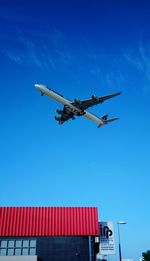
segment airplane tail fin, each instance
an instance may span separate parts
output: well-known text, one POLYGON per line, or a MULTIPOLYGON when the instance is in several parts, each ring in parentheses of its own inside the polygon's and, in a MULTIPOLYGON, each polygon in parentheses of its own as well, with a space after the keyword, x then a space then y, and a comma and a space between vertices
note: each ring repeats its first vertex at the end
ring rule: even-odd
POLYGON ((108 118, 108 114, 106 114, 101 117, 100 118, 102 121, 102 123, 99 123, 98 128, 102 127, 103 125, 108 124, 119 119, 120 118, 116 118, 106 119, 108 118))

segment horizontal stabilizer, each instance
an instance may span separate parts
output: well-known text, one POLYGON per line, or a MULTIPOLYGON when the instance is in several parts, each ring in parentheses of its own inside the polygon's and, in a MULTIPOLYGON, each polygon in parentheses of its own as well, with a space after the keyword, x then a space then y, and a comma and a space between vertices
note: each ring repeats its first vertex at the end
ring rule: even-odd
POLYGON ((106 124, 110 123, 114 121, 119 120, 119 118, 111 118, 113 119, 106 120, 105 123, 106 124))
MULTIPOLYGON (((98 126, 98 128, 102 127, 103 125, 108 124, 114 121, 119 120, 119 118, 114 118, 107 120, 106 118, 105 120, 103 116, 101 119, 103 123, 100 123, 98 126)), ((108 115, 107 114, 107 116, 108 116, 108 115)))

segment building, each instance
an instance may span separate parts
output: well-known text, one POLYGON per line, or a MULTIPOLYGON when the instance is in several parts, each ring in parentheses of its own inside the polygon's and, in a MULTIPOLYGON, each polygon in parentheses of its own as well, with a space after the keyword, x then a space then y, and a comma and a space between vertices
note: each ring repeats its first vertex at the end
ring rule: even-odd
POLYGON ((88 261, 95 261, 99 246, 98 239, 98 213, 97 208, 93 207, 0 207, 0 261, 51 261, 73 261, 77 260, 88 261))

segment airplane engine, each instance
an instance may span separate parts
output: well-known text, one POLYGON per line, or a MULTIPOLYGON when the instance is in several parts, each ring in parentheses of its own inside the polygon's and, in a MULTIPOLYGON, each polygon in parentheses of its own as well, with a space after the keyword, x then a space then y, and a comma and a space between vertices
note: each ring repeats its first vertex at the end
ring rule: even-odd
POLYGON ((56 112, 61 115, 63 114, 63 111, 61 109, 57 109, 56 112))
POLYGON ((55 116, 55 120, 60 121, 61 119, 61 117, 57 116, 55 116))
POLYGON ((94 95, 92 95, 92 99, 93 99, 97 100, 98 98, 94 95))
POLYGON ((74 99, 74 102, 80 104, 81 104, 81 101, 78 99, 74 99))

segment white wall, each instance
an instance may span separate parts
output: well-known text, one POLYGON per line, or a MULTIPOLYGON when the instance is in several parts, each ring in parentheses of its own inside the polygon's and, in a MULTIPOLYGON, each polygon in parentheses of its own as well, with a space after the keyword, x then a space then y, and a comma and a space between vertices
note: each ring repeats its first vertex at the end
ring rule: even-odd
POLYGON ((0 256, 0 261, 37 261, 37 256, 0 256))

